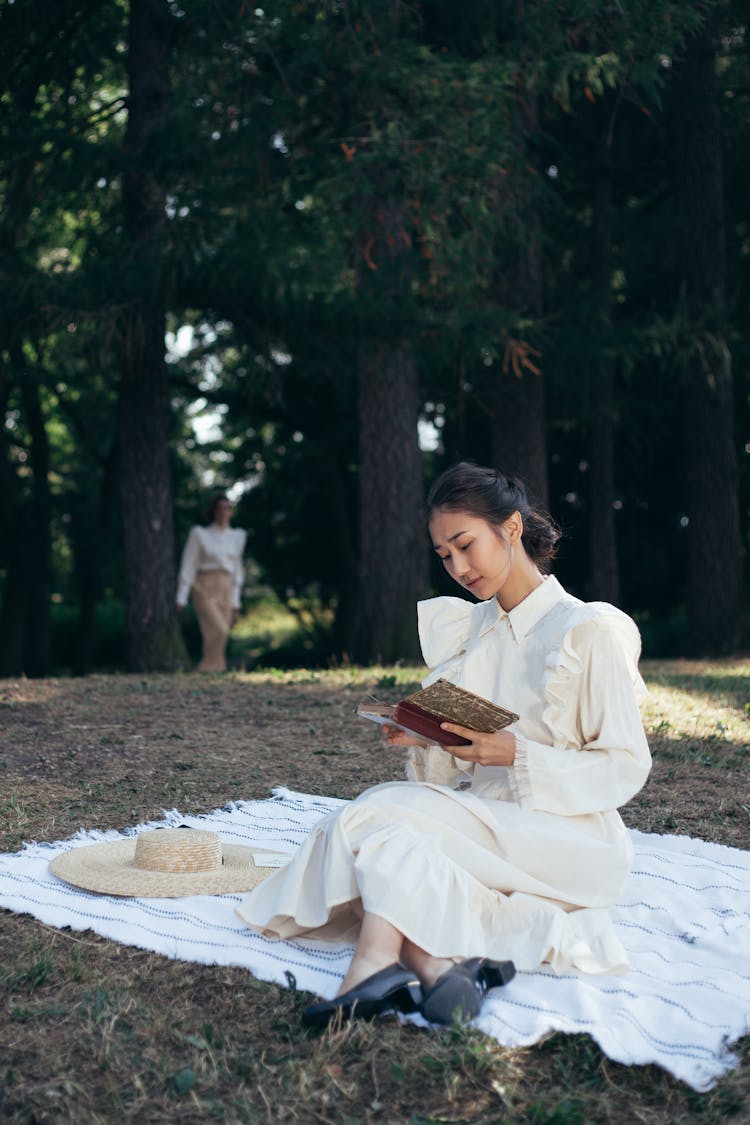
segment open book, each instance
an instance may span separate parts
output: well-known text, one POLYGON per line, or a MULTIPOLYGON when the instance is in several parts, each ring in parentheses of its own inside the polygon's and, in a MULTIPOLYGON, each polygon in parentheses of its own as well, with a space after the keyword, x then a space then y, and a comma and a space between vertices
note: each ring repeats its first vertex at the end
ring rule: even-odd
POLYGON ((444 679, 439 679, 433 684, 404 698, 394 705, 375 703, 361 704, 357 711, 359 715, 384 725, 394 726, 443 745, 469 745, 471 740, 441 729, 440 724, 446 720, 473 730, 489 733, 498 731, 519 719, 518 715, 474 693, 459 687, 444 679))

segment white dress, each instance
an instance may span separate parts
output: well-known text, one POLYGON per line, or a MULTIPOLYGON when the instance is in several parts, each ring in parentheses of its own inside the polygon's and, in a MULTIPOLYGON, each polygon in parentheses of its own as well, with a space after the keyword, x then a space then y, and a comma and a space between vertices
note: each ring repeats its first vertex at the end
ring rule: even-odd
POLYGON ((443 676, 518 713, 516 758, 513 767, 485 767, 461 761, 437 746, 409 750, 406 781, 377 785, 319 823, 288 865, 254 889, 237 908, 245 923, 274 938, 308 937, 355 942, 363 909, 387 919, 418 946, 439 957, 512 959, 519 970, 532 970, 545 961, 557 971, 623 972, 628 958, 613 930, 607 907, 617 899, 632 860, 632 844, 617 810, 643 786, 651 764, 638 704, 644 689, 638 670, 640 638, 632 619, 607 603, 583 603, 569 594, 551 576, 508 613, 494 599, 476 604, 445 596, 418 605, 420 640, 429 672, 425 684, 443 676))

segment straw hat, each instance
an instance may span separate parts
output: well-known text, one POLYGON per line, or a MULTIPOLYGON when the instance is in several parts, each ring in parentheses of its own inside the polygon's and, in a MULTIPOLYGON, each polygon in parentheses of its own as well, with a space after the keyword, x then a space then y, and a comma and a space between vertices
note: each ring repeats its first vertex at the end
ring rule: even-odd
POLYGON ((113 895, 144 897, 179 897, 189 895, 213 895, 250 890, 273 872, 274 866, 262 866, 263 850, 235 845, 223 845, 219 836, 213 832, 186 828, 148 830, 135 837, 73 848, 55 857, 49 864, 50 870, 60 879, 87 890, 113 895), (254 851, 259 859, 256 866, 254 851))

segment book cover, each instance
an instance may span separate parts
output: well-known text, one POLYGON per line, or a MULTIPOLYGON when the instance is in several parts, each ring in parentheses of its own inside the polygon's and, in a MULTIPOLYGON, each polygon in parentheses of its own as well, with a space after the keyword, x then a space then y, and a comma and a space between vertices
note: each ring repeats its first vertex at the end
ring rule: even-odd
POLYGON ((394 705, 382 704, 363 704, 358 709, 358 714, 384 725, 392 725, 442 745, 468 745, 470 741, 462 736, 442 730, 440 724, 446 720, 473 730, 491 733, 502 729, 518 719, 518 715, 474 693, 459 687, 444 679, 439 679, 435 683, 404 698, 394 705))

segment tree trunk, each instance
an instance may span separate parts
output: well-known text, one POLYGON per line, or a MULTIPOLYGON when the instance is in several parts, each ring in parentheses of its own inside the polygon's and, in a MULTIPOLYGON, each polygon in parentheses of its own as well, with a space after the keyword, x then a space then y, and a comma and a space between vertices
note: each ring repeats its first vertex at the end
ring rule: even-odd
MULTIPOLYGON (((25 568, 23 556, 23 544, 24 540, 18 482, 8 447, 5 425, 0 425, 0 559, 5 571, 0 619, 0 676, 17 676, 23 674, 23 652, 26 606, 25 568)), ((9 378, 0 354, 0 419, 5 419, 10 393, 9 378)))
POLYGON ((50 672, 51 662, 50 617, 51 511, 49 481, 50 461, 48 436, 37 383, 30 371, 21 369, 21 358, 19 354, 18 361, 22 385, 22 399, 25 419, 30 434, 33 484, 30 518, 28 524, 26 559, 27 614, 24 641, 24 669, 29 676, 45 676, 50 672))
POLYGON ((737 454, 735 440, 733 376, 726 330, 725 298, 726 264, 722 159, 713 32, 710 18, 702 31, 689 40, 684 58, 674 70, 674 89, 676 129, 675 165, 681 239, 682 278, 688 314, 694 326, 685 361, 684 425, 689 524, 688 587, 689 644, 694 653, 717 654, 733 651, 741 642, 744 619, 743 554, 739 515, 737 454))
MULTIPOLYGON (((504 369, 494 385, 491 431, 492 460, 495 467, 506 473, 520 477, 527 486, 531 500, 546 509, 549 497, 545 425, 545 395, 542 375, 523 362, 523 350, 530 342, 525 332, 523 341, 509 340, 506 344, 506 360, 512 360, 512 352, 516 350, 516 362, 504 363, 504 369)), ((508 303, 523 319, 538 320, 543 312, 543 263, 541 222, 525 178, 526 170, 519 170, 517 188, 519 199, 515 205, 525 228, 520 232, 517 263, 510 292, 498 293, 498 300, 508 303)), ((519 96, 518 127, 526 138, 538 127, 536 101, 521 92, 519 96)))
POLYGON ((169 404, 167 371, 164 355, 166 244, 165 189, 158 169, 168 127, 170 16, 166 0, 131 0, 128 67, 130 89, 128 121, 125 144, 126 168, 123 183, 124 229, 128 253, 124 270, 129 300, 124 320, 123 373, 120 401, 120 421, 125 580, 127 659, 132 670, 171 669, 184 663, 185 653, 175 612, 175 570, 169 449, 169 404))
POLYGON ((379 343, 363 349, 359 362, 359 424, 360 528, 359 609, 352 658, 361 663, 419 659, 419 649, 416 622, 416 601, 427 592, 427 547, 422 494, 421 460, 417 437, 419 402, 416 367, 409 343, 393 344, 379 343))
POLYGON ((619 579, 614 506, 615 496, 615 364, 612 346, 612 177, 608 121, 599 146, 594 197, 592 281, 598 316, 600 345, 598 361, 594 375, 590 467, 590 519, 591 593, 593 598, 617 604, 619 600, 619 579))
POLYGON ((22 676, 25 672, 25 631, 28 601, 28 577, 25 557, 22 550, 22 540, 20 537, 12 542, 7 555, 7 559, 2 608, 0 615, 0 628, 2 632, 2 642, 0 646, 0 676, 22 676))
POLYGON ((356 624, 358 581, 358 561, 356 547, 357 528, 353 523, 352 505, 345 477, 344 454, 332 449, 320 451, 325 460, 325 480, 327 488, 328 508, 331 531, 339 547, 340 574, 335 615, 332 630, 332 645, 335 656, 341 658, 351 653, 356 624))
MULTIPOLYGON (((38 529, 31 518, 21 482, 10 454, 4 423, 12 384, 20 389, 25 421, 31 425, 28 416, 29 394, 23 383, 25 376, 22 347, 23 329, 18 323, 5 322, 7 335, 3 343, 8 355, 0 372, 0 558, 6 565, 0 616, 0 675, 20 675, 32 670, 27 663, 30 656, 34 670, 45 671, 49 657, 48 606, 46 593, 32 590, 33 574, 40 561, 36 555, 37 546, 41 545, 44 566, 49 566, 49 553, 43 544, 50 539, 48 523, 38 529), (35 620, 37 644, 29 644, 28 629, 30 606, 35 620), (37 531, 42 543, 34 542, 37 531)), ((37 156, 33 146, 29 146, 6 164, 3 207, 0 213, 0 253, 11 263, 24 243, 29 213, 33 204, 28 185, 37 156)), ((40 79, 28 73, 12 95, 22 115, 32 113, 39 90, 40 79)), ((40 488, 48 490, 46 464, 39 466, 33 461, 35 500, 40 497, 40 488), (43 485, 39 470, 44 472, 43 485)), ((32 433, 32 459, 38 455, 46 461, 46 431, 42 434, 37 430, 37 439, 41 438, 42 448, 37 447, 32 433)))
POLYGON ((110 539, 112 531, 114 500, 119 462, 119 446, 115 441, 102 461, 95 504, 92 493, 81 484, 76 502, 72 506, 72 519, 70 533, 74 559, 74 568, 78 599, 78 617, 75 649, 73 655, 73 675, 86 676, 92 668, 96 636, 96 609, 102 590, 102 565, 101 544, 103 539, 110 539))
POLYGON ((361 305, 380 326, 379 336, 362 339, 358 359, 359 507, 359 560, 357 602, 352 658, 363 663, 420 658, 415 603, 427 592, 428 572, 418 428, 420 404, 417 370, 412 347, 402 328, 407 321, 412 279, 411 218, 408 206, 395 196, 397 188, 388 189, 388 174, 384 169, 374 171, 370 182, 379 188, 364 209, 359 245, 360 271, 358 282, 361 305))
MULTIPOLYGON (((20 480, 12 463, 4 432, 0 436, 0 515, 6 572, 0 616, 0 674, 42 676, 49 673, 51 660, 49 606, 50 602, 50 543, 49 443, 37 384, 24 362, 20 344, 14 342, 9 349, 15 381, 19 387, 23 417, 30 439, 32 484, 30 500, 24 497, 20 480)), ((7 375, 0 376, 0 418, 4 418, 8 392, 7 375)))

